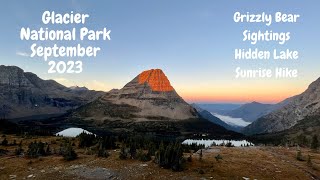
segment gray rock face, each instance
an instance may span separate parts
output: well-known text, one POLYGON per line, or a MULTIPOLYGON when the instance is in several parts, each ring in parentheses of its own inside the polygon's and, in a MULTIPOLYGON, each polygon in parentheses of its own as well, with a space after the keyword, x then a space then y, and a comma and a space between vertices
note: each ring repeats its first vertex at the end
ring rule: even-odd
POLYGON ((20 68, 13 66, 6 66, 0 65, 0 119, 6 119, 21 118, 31 116, 35 116, 64 113, 68 110, 79 106, 89 102, 94 99, 102 95, 102 92, 90 91, 74 91, 52 80, 43 80, 33 73, 25 72, 20 68))
POLYGON ((243 130, 244 133, 249 134, 268 133, 282 131, 290 128, 297 124, 301 120, 302 120, 307 116, 312 116, 320 114, 319 109, 320 111, 320 78, 310 84, 307 90, 301 94, 290 98, 280 103, 287 103, 283 107, 264 116, 248 126, 243 130))
POLYGON ((89 88, 76 86, 73 86, 69 87, 69 88, 75 91, 86 91, 90 89, 87 89, 89 88))
POLYGON ((159 75, 153 75, 154 71, 150 70, 151 74, 141 82, 140 79, 142 73, 136 77, 121 89, 119 90, 112 90, 97 100, 83 107, 79 108, 79 110, 75 112, 74 116, 85 117, 89 119, 102 120, 100 121, 118 119, 133 119, 137 121, 154 120, 182 120, 196 118, 198 117, 196 110, 183 100, 170 85, 169 82, 161 70, 157 70, 159 75), (156 76, 156 79, 151 77, 156 76), (150 86, 154 84, 154 87, 150 86), (156 89, 152 88, 156 87, 156 89))

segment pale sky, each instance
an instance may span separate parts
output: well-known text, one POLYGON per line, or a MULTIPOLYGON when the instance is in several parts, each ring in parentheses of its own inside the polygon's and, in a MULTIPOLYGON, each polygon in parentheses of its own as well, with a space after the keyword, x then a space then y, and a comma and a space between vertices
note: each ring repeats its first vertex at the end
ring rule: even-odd
MULTIPOLYGON (((139 0, 135 1, 125 0, 116 1, 64 0, 36 0, 26 1, 10 0, 1 2, 0 10, 2 26, 0 40, 0 64, 18 66, 27 71, 34 72, 40 77, 46 79, 53 79, 67 86, 77 85, 86 86, 91 89, 108 91, 113 88, 121 88, 142 71, 153 68, 159 68, 163 70, 178 93, 189 102, 204 102, 208 103, 223 102, 230 102, 239 103, 255 101, 273 103, 303 92, 309 84, 320 76, 319 45, 320 36, 319 13, 320 2, 315 0, 311 1, 286 0, 282 1, 230 1, 220 0, 216 1, 206 0, 196 1, 172 0, 139 0), (38 57, 30 58, 32 41, 21 41, 19 32, 22 27, 28 27, 32 29, 46 28, 53 29, 70 29, 74 27, 79 28, 84 25, 44 25, 41 20, 42 13, 47 10, 63 13, 78 12, 90 15, 85 26, 90 29, 99 30, 105 27, 111 29, 111 41, 80 42, 85 46, 100 46, 101 50, 96 58, 80 58, 83 62, 83 72, 79 74, 48 74, 49 63, 38 57), (254 48, 273 49, 273 48, 298 50, 300 58, 295 61, 244 61, 238 62, 234 60, 234 48, 254 48), (269 28, 263 24, 247 23, 238 24, 233 21, 233 15, 236 11, 258 13, 264 12, 273 14, 277 11, 300 14, 300 22, 293 24, 272 24, 269 28), (234 69, 239 66, 243 68, 274 68, 280 66, 299 69, 299 77, 294 79, 235 79, 234 69), (273 43, 259 43, 255 46, 251 46, 249 42, 242 42, 242 32, 246 29, 254 30, 291 31, 291 39, 284 45, 273 43)), ((51 46, 54 42, 61 46, 73 46, 79 42, 69 42, 65 41, 49 42, 35 42, 45 46, 51 46)), ((69 58, 60 58, 66 62, 69 58)), ((50 58, 54 60, 61 60, 58 58, 50 58)))

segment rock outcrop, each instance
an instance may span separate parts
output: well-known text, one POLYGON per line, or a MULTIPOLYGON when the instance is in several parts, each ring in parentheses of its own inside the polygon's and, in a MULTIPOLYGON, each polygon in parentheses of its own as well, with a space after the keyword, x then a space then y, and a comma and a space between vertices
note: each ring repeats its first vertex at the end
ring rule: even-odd
POLYGON ((197 118, 198 116, 195 109, 193 108, 180 97, 176 92, 161 69, 152 69, 151 70, 145 71, 141 73, 131 81, 125 85, 121 90, 113 90, 107 93, 103 96, 95 101, 79 109, 75 114, 80 117, 85 117, 101 120, 99 121, 118 119, 133 119, 141 121, 148 120, 157 120, 161 119, 172 120, 179 120, 197 118))
POLYGON ((150 87, 152 91, 165 92, 174 91, 174 90, 166 76, 163 72, 162 70, 158 69, 150 69, 152 70, 148 70, 141 73, 138 78, 139 80, 139 84, 143 84, 147 83, 150 87))

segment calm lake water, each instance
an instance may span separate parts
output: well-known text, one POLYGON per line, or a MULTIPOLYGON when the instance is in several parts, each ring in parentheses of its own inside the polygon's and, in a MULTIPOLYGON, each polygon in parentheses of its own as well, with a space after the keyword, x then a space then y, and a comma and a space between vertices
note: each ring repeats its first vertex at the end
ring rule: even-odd
POLYGON ((66 129, 57 133, 56 132, 56 136, 71 137, 75 137, 79 135, 83 132, 87 133, 88 134, 94 134, 84 129, 80 128, 69 128, 67 129, 66 129))
MULTIPOLYGON (((237 147, 249 145, 254 146, 254 144, 246 140, 218 140, 204 139, 198 140, 200 139, 187 139, 183 141, 182 144, 191 144, 195 143, 201 145, 205 145, 205 147, 209 147, 213 145, 213 144, 218 145, 225 144, 229 142, 233 143, 231 144, 237 147)), ((71 137, 75 137, 79 135, 84 132, 88 134, 94 134, 82 128, 68 128, 64 130, 57 133, 56 132, 56 136, 71 137)))
POLYGON ((246 140, 208 140, 200 139, 202 140, 196 139, 187 139, 183 141, 182 144, 191 144, 195 143, 199 145, 205 145, 205 147, 209 147, 213 145, 214 144, 216 145, 225 144, 229 142, 231 142, 235 147, 246 146, 247 144, 253 146, 254 146, 254 144, 246 140))

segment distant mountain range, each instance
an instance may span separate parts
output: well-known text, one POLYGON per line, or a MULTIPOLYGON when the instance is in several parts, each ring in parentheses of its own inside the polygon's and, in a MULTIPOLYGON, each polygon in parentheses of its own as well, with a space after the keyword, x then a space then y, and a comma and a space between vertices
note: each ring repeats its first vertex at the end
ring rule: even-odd
POLYGON ((236 109, 222 113, 225 115, 227 115, 236 118, 241 118, 246 121, 251 122, 252 122, 259 118, 260 117, 269 113, 273 110, 273 105, 271 104, 264 104, 256 102, 252 102, 243 105, 236 109))
POLYGON ((288 100, 287 100, 277 104, 265 104, 257 102, 253 102, 245 104, 234 110, 228 111, 222 114, 227 115, 236 118, 241 118, 246 121, 249 122, 253 122, 259 118, 272 112, 282 107, 288 103, 290 101, 288 100))
POLYGON ((221 113, 237 109, 237 108, 241 107, 242 104, 236 104, 220 103, 212 103, 210 104, 206 103, 208 104, 200 103, 196 103, 196 105, 200 108, 201 108, 210 112, 219 113, 221 113))
POLYGON ((202 117, 214 123, 224 127, 225 128, 229 130, 236 131, 236 132, 240 132, 241 128, 242 127, 236 126, 232 126, 228 124, 222 120, 215 116, 210 112, 201 108, 196 104, 191 104, 197 111, 202 117))
POLYGON ((220 104, 222 105, 216 104, 212 104, 212 106, 209 104, 204 104, 206 105, 200 104, 196 104, 200 107, 202 107, 212 113, 221 115, 222 116, 228 116, 231 118, 240 118, 244 121, 251 123, 260 118, 282 107, 287 104, 290 100, 290 98, 277 104, 265 104, 257 102, 253 102, 244 104, 220 104), (218 108, 215 107, 228 107, 224 109, 218 108))
POLYGON ((289 98, 284 101, 279 103, 282 107, 260 118, 248 126, 242 131, 247 134, 271 133, 286 130, 295 126, 299 124, 309 124, 302 121, 310 120, 310 116, 314 121, 314 118, 319 116, 320 114, 320 78, 310 84, 306 91, 299 95, 289 98))

